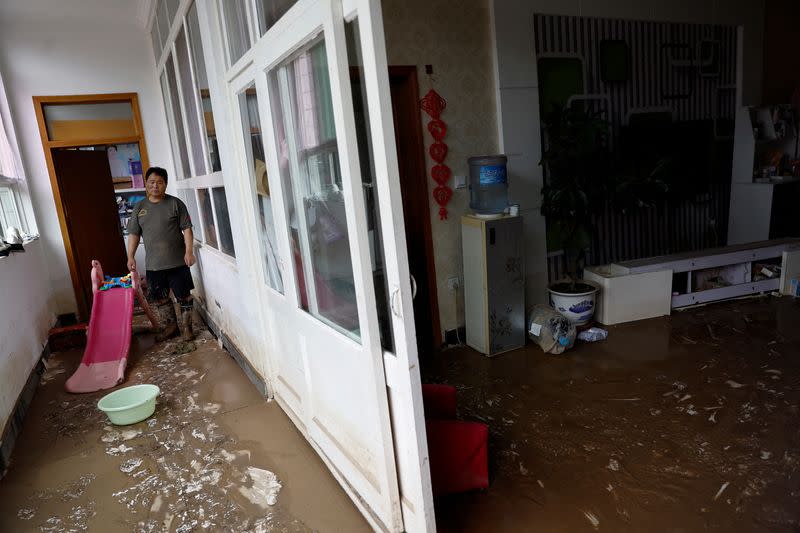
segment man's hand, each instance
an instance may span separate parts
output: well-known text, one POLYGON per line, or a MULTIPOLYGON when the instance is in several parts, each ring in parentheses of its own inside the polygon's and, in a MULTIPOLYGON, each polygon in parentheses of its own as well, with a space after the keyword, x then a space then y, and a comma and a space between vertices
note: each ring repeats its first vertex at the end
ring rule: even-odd
POLYGON ((193 253, 194 252, 189 251, 185 254, 184 258, 186 266, 190 267, 194 265, 196 263, 196 259, 193 253))
POLYGON ((136 262, 135 258, 129 258, 127 264, 129 271, 136 271, 136 262))

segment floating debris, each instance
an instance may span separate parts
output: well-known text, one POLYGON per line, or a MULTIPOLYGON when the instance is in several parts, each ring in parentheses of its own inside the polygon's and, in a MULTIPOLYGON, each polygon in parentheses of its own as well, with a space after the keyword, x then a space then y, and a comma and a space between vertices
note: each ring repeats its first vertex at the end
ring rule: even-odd
POLYGON ((113 456, 121 455, 133 450, 134 449, 124 444, 122 444, 117 447, 106 448, 106 454, 113 456))
POLYGON ((772 453, 768 451, 763 451, 763 449, 760 453, 760 456, 762 460, 769 460, 772 455, 772 453))
POLYGON ((599 526, 600 522, 596 515, 593 513, 589 511, 583 511, 584 515, 596 530, 599 526))
MULTIPOLYGON (((277 497, 282 485, 273 472, 255 467, 247 467, 247 474, 252 482, 252 486, 248 487, 239 487, 239 492, 254 504, 265 508, 265 504, 269 506, 274 506, 277 502, 277 497)), ((248 481, 243 478, 243 482, 248 481)))
POLYGON ((612 458, 609 462, 607 466, 608 469, 616 472, 619 471, 620 467, 619 463, 616 459, 612 458))
POLYGON ((132 458, 123 462, 119 467, 121 472, 126 473, 131 473, 140 466, 144 461, 140 458, 132 458))
POLYGON ((716 494, 713 498, 713 501, 716 501, 726 489, 729 485, 731 483, 726 481, 722 484, 720 488, 716 494))
POLYGON ((541 480, 537 479, 537 484, 542 488, 544 488, 544 484, 541 480))
POLYGON ((32 508, 22 508, 18 510, 17 517, 21 520, 31 520, 35 516, 36 510, 32 508))
POLYGON ((741 388, 747 386, 745 385, 732 380, 728 380, 724 383, 735 389, 741 388))

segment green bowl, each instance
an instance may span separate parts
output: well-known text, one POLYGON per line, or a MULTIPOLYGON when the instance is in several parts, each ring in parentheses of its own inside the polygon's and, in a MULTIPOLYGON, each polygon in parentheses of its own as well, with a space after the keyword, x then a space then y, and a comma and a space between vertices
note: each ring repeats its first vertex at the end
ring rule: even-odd
POLYGON ((98 403, 98 408, 105 413, 114 425, 130 425, 146 419, 155 412, 156 398, 160 392, 159 386, 149 384, 141 384, 120 389, 109 394, 100 399, 98 403))

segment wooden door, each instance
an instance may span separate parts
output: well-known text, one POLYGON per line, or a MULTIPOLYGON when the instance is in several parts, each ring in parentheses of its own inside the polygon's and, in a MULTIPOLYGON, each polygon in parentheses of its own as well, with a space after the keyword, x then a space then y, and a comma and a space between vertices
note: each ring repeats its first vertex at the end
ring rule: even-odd
POLYGON ((127 261, 109 164, 106 151, 63 150, 53 149, 52 154, 62 205, 78 275, 75 283, 80 289, 75 297, 83 299, 79 303, 79 309, 91 310, 92 296, 90 277, 92 259, 100 260, 105 273, 115 276, 124 275, 127 271, 127 261))
POLYGON ((406 237, 409 269, 416 282, 417 292, 414 302, 414 312, 418 351, 421 356, 440 346, 441 340, 437 291, 432 244, 431 219, 422 130, 418 102, 420 97, 415 66, 391 66, 389 72, 393 117, 406 237))

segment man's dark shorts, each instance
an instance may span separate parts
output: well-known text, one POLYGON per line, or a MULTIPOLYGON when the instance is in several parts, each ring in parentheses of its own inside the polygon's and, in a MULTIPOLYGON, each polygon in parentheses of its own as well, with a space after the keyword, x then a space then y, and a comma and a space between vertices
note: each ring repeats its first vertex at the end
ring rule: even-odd
POLYGON ((170 289, 177 300, 184 300, 191 296, 190 292, 194 287, 190 270, 188 266, 183 265, 178 267, 162 270, 153 271, 149 270, 145 272, 148 285, 149 298, 154 301, 158 301, 163 300, 168 297, 170 289))

